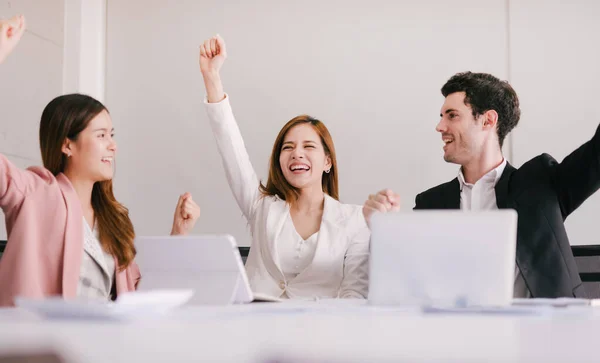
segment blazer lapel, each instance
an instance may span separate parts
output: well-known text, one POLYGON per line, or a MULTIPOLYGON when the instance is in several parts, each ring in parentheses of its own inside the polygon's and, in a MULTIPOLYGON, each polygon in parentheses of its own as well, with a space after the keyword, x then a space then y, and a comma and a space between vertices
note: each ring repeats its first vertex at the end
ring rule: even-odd
POLYGON ((460 184, 457 178, 454 178, 451 182, 447 184, 447 188, 444 192, 444 201, 446 209, 460 209, 460 195, 461 191, 460 188, 460 184))
MULTIPOLYGON (((523 243, 518 242, 527 240, 521 237, 521 235, 526 229, 522 227, 517 229, 516 258, 516 263, 524 279, 528 286, 532 286, 531 282, 533 279, 532 273, 534 273, 533 269, 530 268, 533 257, 531 250, 523 243)), ((499 209, 516 209, 516 201, 509 199, 509 184, 512 175, 517 169, 508 163, 507 164, 503 173, 495 188, 496 202, 499 209)), ((518 224, 522 221, 520 214, 518 217, 518 224)))
POLYGON ((76 298, 83 251, 83 216, 80 203, 76 193, 67 177, 61 173, 56 178, 63 195, 65 201, 67 212, 67 216, 65 230, 63 260, 63 279, 62 283, 63 295, 66 298, 76 298))
POLYGON ((329 242, 339 240, 338 235, 342 231, 340 227, 340 221, 343 217, 340 206, 340 202, 325 194, 324 209, 318 236, 317 240, 317 244, 313 261, 314 262, 331 255, 331 249, 335 247, 335 244, 329 242))
POLYGON ((275 197, 269 208, 267 219, 267 226, 266 231, 267 235, 266 248, 262 248, 263 260, 268 271, 276 280, 284 280, 284 275, 280 268, 278 251, 276 242, 286 220, 289 214, 289 206, 287 202, 277 197, 275 197))
POLYGON ((85 220, 83 218, 85 240, 83 248, 86 253, 99 265, 105 276, 109 280, 110 276, 102 248, 99 242, 91 241, 91 239, 96 239, 95 235, 85 220))
POLYGON ((496 202, 499 209, 503 209, 512 208, 509 204, 508 197, 508 188, 510 179, 512 174, 516 170, 511 164, 507 163, 504 170, 502 175, 495 188, 496 202))

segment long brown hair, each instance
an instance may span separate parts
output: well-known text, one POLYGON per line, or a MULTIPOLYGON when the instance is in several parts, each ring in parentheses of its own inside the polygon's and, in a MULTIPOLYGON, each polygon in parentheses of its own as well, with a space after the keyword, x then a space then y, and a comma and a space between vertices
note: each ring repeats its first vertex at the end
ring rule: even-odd
MULTIPOLYGON (((67 138, 72 141, 76 141, 79 135, 97 115, 104 111, 108 111, 104 105, 92 97, 79 94, 70 94, 55 98, 47 105, 42 114, 39 135, 43 166, 55 175, 64 172, 67 160, 66 156, 62 151, 63 143, 67 138)), ((126 268, 134 259, 136 252, 134 245, 135 232, 127 209, 115 199, 112 186, 112 180, 95 182, 92 193, 92 206, 98 223, 99 239, 104 249, 116 258, 121 269, 126 268)))
POLYGON ((299 189, 289 184, 285 178, 279 162, 281 151, 285 137, 291 128, 301 124, 310 124, 319 136, 326 155, 330 157, 331 161, 331 168, 329 173, 324 173, 322 177, 322 187, 323 191, 334 199, 339 200, 339 193, 336 155, 333 140, 326 126, 319 120, 307 115, 300 115, 287 122, 280 131, 275 141, 270 159, 269 174, 266 186, 261 183, 260 188, 261 193, 265 196, 277 196, 291 204, 297 201, 300 194, 299 189))

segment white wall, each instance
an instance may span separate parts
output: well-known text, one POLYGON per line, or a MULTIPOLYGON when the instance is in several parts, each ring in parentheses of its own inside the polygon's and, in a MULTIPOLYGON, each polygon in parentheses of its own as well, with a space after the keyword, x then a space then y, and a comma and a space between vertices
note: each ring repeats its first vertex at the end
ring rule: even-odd
MULTIPOLYGON (((243 246, 249 242, 246 226, 229 192, 201 102, 204 92, 197 68, 197 44, 218 31, 227 39, 231 56, 224 69, 224 77, 252 159, 260 176, 265 180, 268 157, 276 133, 285 121, 300 113, 309 113, 324 120, 334 135, 341 170, 340 183, 344 202, 361 203, 369 192, 388 185, 399 190, 410 209, 415 193, 454 176, 457 168, 442 163, 438 135, 433 131, 442 99, 438 89, 451 74, 463 70, 486 71, 511 81, 521 98, 523 117, 505 151, 515 166, 544 151, 560 160, 592 135, 600 119, 600 110, 594 105, 599 95, 600 33, 600 3, 590 0, 570 2, 531 0, 462 1, 450 4, 441 0, 391 2, 378 0, 365 5, 357 1, 340 1, 291 3, 265 0, 246 3, 216 1, 165 3, 157 1, 121 0, 108 0, 0 0, 0 17, 25 13, 29 27, 19 48, 0 69, 0 110, 0 151, 21 167, 41 163, 37 136, 41 111, 50 99, 61 93, 84 92, 107 102, 115 120, 120 149, 117 177, 117 195, 129 206, 139 234, 160 234, 168 232, 177 195, 186 190, 192 191, 204 210, 196 233, 231 232, 243 246)), ((593 222, 600 211, 600 196, 594 196, 566 221, 572 244, 597 243, 593 222)), ((0 223, 0 240, 7 235, 0 223)))
MULTIPOLYGON (((514 158, 518 165, 544 152, 548 153, 560 161, 567 155, 592 137, 600 122, 600 87, 600 22, 600 2, 592 0, 575 0, 571 1, 513 0, 511 4, 510 18, 511 44, 511 73, 512 83, 519 95, 522 106, 522 118, 513 136, 514 158)), ((597 227, 600 214, 600 193, 596 193, 567 220, 566 225, 571 244, 600 244, 600 238, 597 227)))
MULTIPOLYGON (((27 18, 27 29, 17 50, 0 67, 0 108, 2 112, 0 118, 0 151, 18 166, 24 167, 41 164, 38 137, 39 120, 43 109, 48 102, 62 92, 63 72, 63 34, 64 0, 0 0, 0 18, 7 18, 16 14, 25 14, 27 18)), ((0 223, 0 239, 6 239, 5 223, 0 223)), ((0 220, 5 218, 0 211, 0 220)))
POLYGON ((106 20, 106 0, 65 0, 65 34, 64 38, 65 44, 65 53, 63 88, 63 93, 85 93, 103 102, 105 95, 105 78, 106 20))
POLYGON ((204 211, 195 233, 232 233, 241 245, 250 244, 245 222, 229 190, 202 103, 205 94, 198 68, 198 44, 218 31, 228 42, 229 58, 223 70, 224 80, 255 168, 262 179, 266 180, 268 158, 276 135, 285 122, 301 113, 308 113, 324 121, 333 135, 338 154, 342 202, 362 204, 369 193, 388 186, 397 189, 403 195, 405 208, 413 208, 415 193, 455 177, 458 167, 443 163, 441 138, 434 130, 443 100, 439 90, 446 80, 456 72, 468 70, 489 72, 506 79, 507 61, 506 2, 473 0, 375 1, 324 1, 310 0, 299 2, 268 0, 243 2, 217 0, 169 2, 154 0, 109 0, 107 16, 107 101, 116 129, 119 151, 115 183, 117 195, 130 209, 138 234, 167 234, 178 194, 190 190, 204 211))
MULTIPOLYGON (((406 209, 412 207, 415 193, 455 176, 456 168, 442 162, 438 135, 433 131, 442 99, 438 89, 451 74, 463 70, 486 71, 511 81, 521 98, 523 117, 505 151, 515 166, 544 151, 560 160, 592 135, 600 119, 595 102, 599 97, 600 26, 596 21, 600 13, 600 3, 590 0, 578 0, 571 2, 531 0, 459 1, 451 4, 441 0, 391 2, 378 0, 365 5, 357 1, 340 1, 291 3, 278 1, 230 2, 216 1, 164 3, 159 1, 121 0, 108 0, 0 0, 0 18, 23 12, 28 18, 28 29, 19 48, 0 69, 0 110, 0 151, 21 167, 41 163, 37 136, 40 113, 49 100, 61 93, 84 92, 107 102, 115 120, 120 150, 116 183, 118 196, 129 206, 139 234, 161 234, 169 231, 175 199, 182 191, 191 190, 204 211, 195 233, 230 232, 244 245, 250 242, 245 225, 229 191, 201 102, 204 92, 197 68, 197 44, 218 31, 227 39, 231 56, 224 69, 225 82, 252 159, 260 176, 265 180, 268 156, 276 133, 285 121, 300 113, 309 113, 324 120, 334 135, 340 164, 342 197, 344 202, 361 203, 369 192, 388 185, 401 191, 406 209)), ((594 196, 566 221, 572 244, 598 243, 593 225, 600 212, 600 196, 594 196)), ((0 223, 0 239, 7 237, 0 223)))

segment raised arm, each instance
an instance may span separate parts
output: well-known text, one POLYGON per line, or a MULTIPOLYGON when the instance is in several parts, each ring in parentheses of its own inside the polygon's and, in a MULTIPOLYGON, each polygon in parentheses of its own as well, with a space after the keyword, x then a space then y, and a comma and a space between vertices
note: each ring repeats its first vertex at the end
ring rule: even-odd
POLYGON ((201 212, 199 205, 193 200, 191 193, 187 192, 180 196, 175 210, 173 223, 171 233, 171 235, 187 235, 194 228, 195 224, 199 217, 201 212))
MULTIPOLYGON (((27 194, 44 182, 44 177, 49 181, 52 177, 49 172, 45 172, 42 168, 38 168, 39 175, 31 171, 21 170, 8 160, 4 155, 0 154, 0 208, 7 214, 15 207, 19 206, 27 194)), ((25 30, 25 18, 22 16, 16 16, 7 20, 0 20, 0 64, 4 61, 17 45, 25 30)))
POLYGON ((553 170, 554 183, 561 208, 563 219, 569 215, 600 188, 600 125, 592 138, 570 154, 561 163, 557 163, 551 160, 551 166, 553 170))
POLYGON ((41 167, 36 167, 25 170, 20 169, 7 159, 4 155, 0 154, 0 207, 8 216, 14 208, 19 208, 25 197, 42 186, 54 182, 54 177, 49 171, 41 167))
POLYGON ((255 207, 260 197, 259 180, 251 163, 240 131, 233 114, 228 97, 224 92, 220 74, 220 70, 227 56, 225 43, 219 35, 206 41, 200 48, 200 68, 203 76, 207 94, 205 102, 209 119, 223 163, 229 185, 240 208, 248 220, 253 219, 255 207))
POLYGON ((16 16, 10 19, 6 20, 0 20, 0 65, 14 49, 20 40, 26 28, 25 20, 24 16, 16 16))

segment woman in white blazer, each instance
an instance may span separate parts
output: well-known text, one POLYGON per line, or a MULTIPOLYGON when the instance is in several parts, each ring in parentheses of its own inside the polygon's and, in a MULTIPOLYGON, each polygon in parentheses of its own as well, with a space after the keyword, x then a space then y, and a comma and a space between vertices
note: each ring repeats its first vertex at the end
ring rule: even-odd
POLYGON ((226 48, 223 39, 218 36, 206 41, 200 48, 200 66, 207 93, 205 104, 210 122, 222 159, 231 190, 251 229, 252 242, 246 268, 251 287, 254 292, 282 298, 304 299, 323 298, 366 298, 368 290, 368 262, 370 233, 363 215, 361 206, 343 204, 338 201, 338 174, 334 146, 330 135, 323 123, 309 116, 298 116, 287 123, 280 132, 274 144, 266 186, 260 183, 247 154, 242 137, 220 78, 220 70, 226 58, 226 48))

